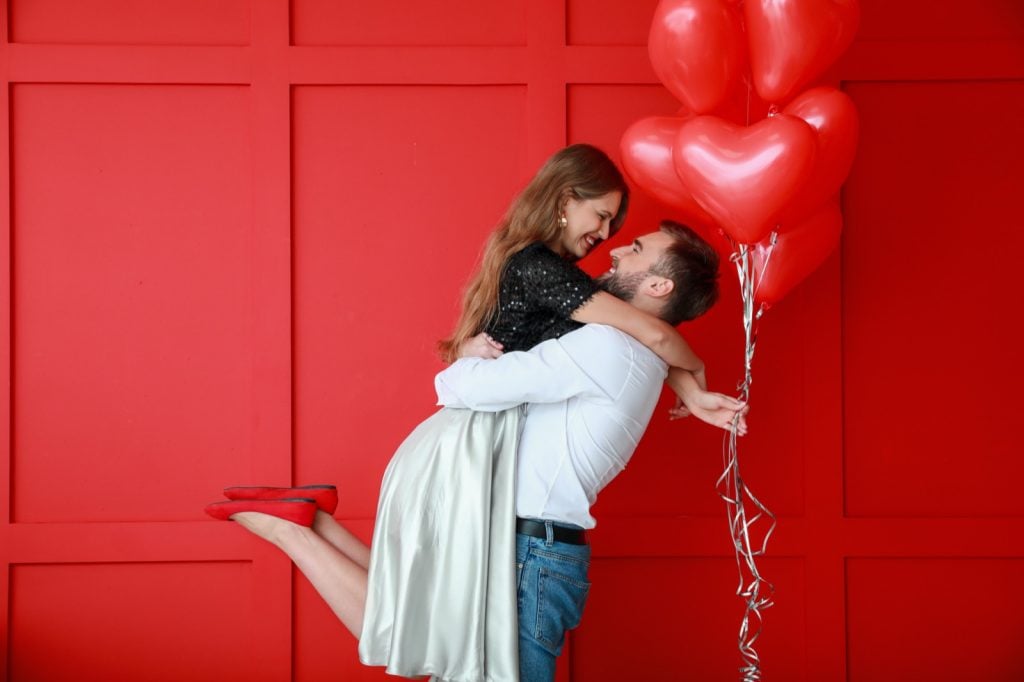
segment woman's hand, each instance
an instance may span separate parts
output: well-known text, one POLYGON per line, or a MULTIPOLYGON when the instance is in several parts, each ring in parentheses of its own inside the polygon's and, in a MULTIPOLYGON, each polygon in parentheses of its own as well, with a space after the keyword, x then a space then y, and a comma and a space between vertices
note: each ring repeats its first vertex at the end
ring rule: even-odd
POLYGON ((731 431, 735 419, 737 434, 741 436, 746 434, 747 428, 745 417, 749 409, 747 405, 734 398, 719 393, 704 391, 689 391, 681 398, 677 399, 677 403, 670 411, 670 419, 677 419, 691 414, 709 424, 731 431))
POLYGON ((495 340, 486 333, 482 332, 465 341, 459 348, 459 358, 476 357, 488 359, 492 359, 500 357, 503 353, 503 345, 495 340))
POLYGON ((707 391, 707 385, 706 372, 703 366, 700 369, 692 372, 694 378, 697 384, 702 391, 707 391))

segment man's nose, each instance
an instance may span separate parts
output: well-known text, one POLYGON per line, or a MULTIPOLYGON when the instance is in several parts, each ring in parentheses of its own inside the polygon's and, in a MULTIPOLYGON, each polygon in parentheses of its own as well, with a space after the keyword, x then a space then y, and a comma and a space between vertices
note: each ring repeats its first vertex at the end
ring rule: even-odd
POLYGON ((623 253, 628 249, 624 246, 621 246, 611 250, 610 253, 611 257, 616 259, 620 258, 623 253))

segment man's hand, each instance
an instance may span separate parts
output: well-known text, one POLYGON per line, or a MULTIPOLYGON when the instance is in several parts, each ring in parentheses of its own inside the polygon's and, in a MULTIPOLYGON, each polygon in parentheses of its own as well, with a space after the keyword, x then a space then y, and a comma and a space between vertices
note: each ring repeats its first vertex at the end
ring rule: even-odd
POLYGON ((669 419, 672 420, 689 417, 691 414, 690 410, 686 407, 684 402, 681 398, 677 396, 673 407, 669 409, 669 419))
POLYGON ((482 332, 467 340, 460 346, 459 353, 459 358, 474 357, 489 359, 499 358, 503 353, 503 345, 495 340, 486 333, 482 332))
POLYGON ((730 431, 734 420, 738 414, 737 428, 737 434, 741 436, 745 435, 747 431, 745 416, 749 410, 748 406, 738 400, 719 393, 703 391, 693 391, 687 393, 685 400, 677 399, 676 406, 670 410, 670 419, 677 419, 691 414, 707 423, 730 431))

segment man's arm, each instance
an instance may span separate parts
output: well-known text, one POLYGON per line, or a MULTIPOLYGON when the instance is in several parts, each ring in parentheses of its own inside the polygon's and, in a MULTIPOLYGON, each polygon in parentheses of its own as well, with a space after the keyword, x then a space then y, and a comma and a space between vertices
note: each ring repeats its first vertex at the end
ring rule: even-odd
POLYGON ((561 338, 544 342, 527 352, 509 352, 496 359, 462 358, 434 377, 439 405, 483 411, 500 411, 526 402, 539 403, 559 402, 575 396, 588 395, 608 398, 608 394, 596 380, 580 365, 580 355, 585 355, 588 363, 593 356, 594 344, 601 342, 602 333, 596 329, 584 327, 561 338))

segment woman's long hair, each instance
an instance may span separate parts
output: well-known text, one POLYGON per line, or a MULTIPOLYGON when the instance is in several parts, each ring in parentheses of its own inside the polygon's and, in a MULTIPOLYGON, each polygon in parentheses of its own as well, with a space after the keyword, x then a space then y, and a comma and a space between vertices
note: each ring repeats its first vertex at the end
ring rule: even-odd
POLYGON ((527 186, 516 198, 486 243, 480 267, 469 283, 464 295, 460 317, 451 336, 438 344, 443 361, 454 362, 462 343, 484 329, 497 311, 500 279, 508 258, 533 242, 555 244, 563 229, 558 223, 561 212, 569 197, 579 200, 594 199, 613 191, 621 191, 622 197, 619 209, 609 225, 611 234, 617 232, 625 218, 628 206, 629 190, 619 170, 604 152, 590 145, 576 144, 565 148, 550 157, 527 186))

